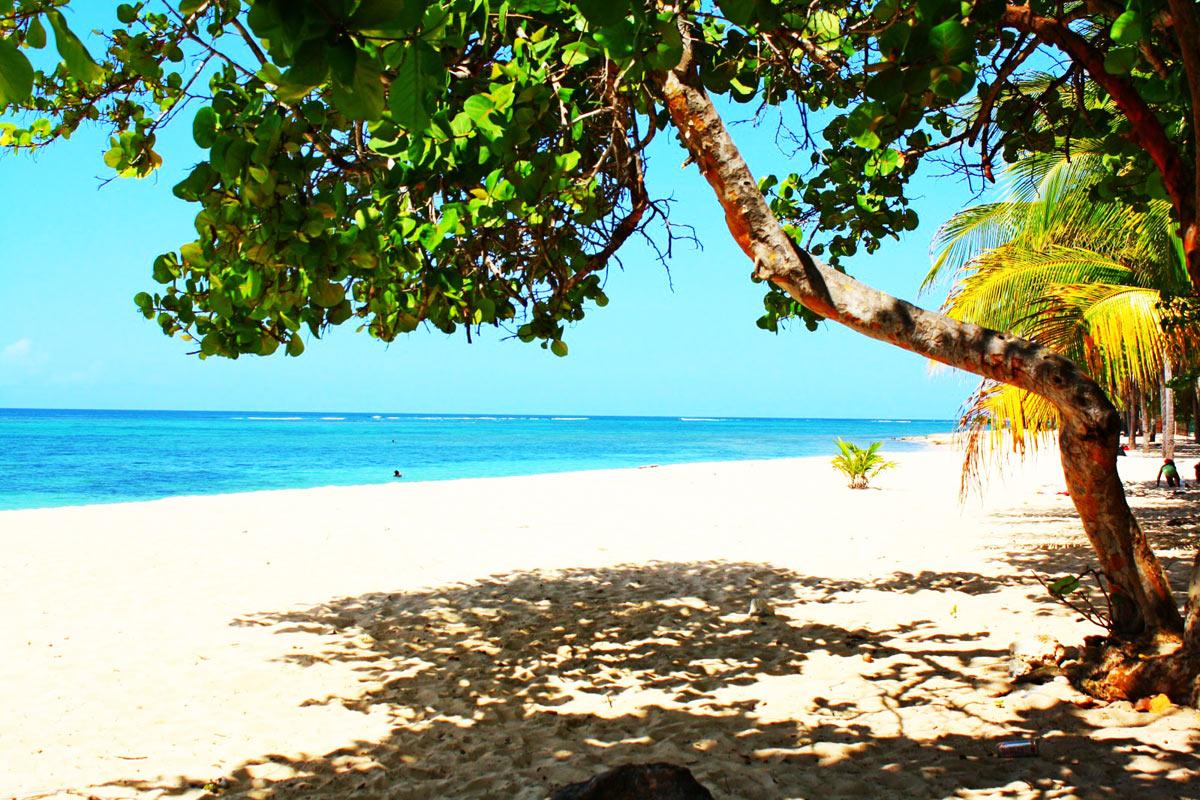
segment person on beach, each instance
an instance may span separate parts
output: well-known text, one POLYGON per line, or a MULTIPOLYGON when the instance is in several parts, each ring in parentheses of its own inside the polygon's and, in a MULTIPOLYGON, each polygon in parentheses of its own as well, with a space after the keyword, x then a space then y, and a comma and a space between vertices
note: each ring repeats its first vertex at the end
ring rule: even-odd
POLYGON ((1165 475, 1168 487, 1173 488, 1179 487, 1181 482, 1178 470, 1172 458, 1166 458, 1163 463, 1156 478, 1156 487, 1158 487, 1161 480, 1165 475))

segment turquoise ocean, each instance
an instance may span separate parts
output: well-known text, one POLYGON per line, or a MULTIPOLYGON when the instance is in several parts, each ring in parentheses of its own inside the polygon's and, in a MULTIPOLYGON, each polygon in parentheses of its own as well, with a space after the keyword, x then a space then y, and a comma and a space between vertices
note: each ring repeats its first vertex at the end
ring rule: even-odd
POLYGON ((303 412, 210 412, 0 409, 0 510, 148 500, 172 496, 394 482, 393 470, 402 471, 404 482, 521 475, 666 464, 833 455, 837 436, 862 444, 883 440, 885 453, 923 449, 923 444, 901 438, 953 430, 953 421, 937 420, 557 416, 303 412))

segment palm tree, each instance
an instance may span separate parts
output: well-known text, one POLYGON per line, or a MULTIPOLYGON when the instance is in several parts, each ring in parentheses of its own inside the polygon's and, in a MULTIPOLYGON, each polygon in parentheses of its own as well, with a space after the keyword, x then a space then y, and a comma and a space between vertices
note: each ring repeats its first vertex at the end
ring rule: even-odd
MULTIPOLYGON (((937 257, 921 288, 949 279, 951 285, 942 310, 954 318, 1012 332, 1058 350, 1086 368, 1119 407, 1136 408, 1137 397, 1169 396, 1169 391, 1160 389, 1173 364, 1186 356, 1183 337, 1164 324, 1163 298, 1187 292, 1188 280, 1168 201, 1152 201, 1142 208, 1096 200, 1093 190, 1106 175, 1105 157, 1099 142, 1076 141, 1071 157, 1036 155, 1014 163, 1006 172, 1001 199, 961 211, 938 230, 932 247, 937 257)), ((1049 404, 1012 386, 984 381, 969 401, 962 421, 969 438, 964 480, 976 474, 983 443, 1009 438, 1019 453, 1058 425, 1057 415, 1049 404)), ((1164 447, 1174 440, 1164 429, 1164 447)))

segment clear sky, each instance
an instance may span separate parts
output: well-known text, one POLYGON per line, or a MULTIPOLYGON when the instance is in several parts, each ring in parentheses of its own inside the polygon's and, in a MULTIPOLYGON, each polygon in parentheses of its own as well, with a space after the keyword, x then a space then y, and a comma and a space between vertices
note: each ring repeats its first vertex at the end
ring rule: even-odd
MULTIPOLYGON (((704 247, 678 246, 668 275, 643 244, 634 243, 622 250, 623 269, 612 268, 606 290, 612 302, 566 332, 571 355, 563 359, 489 328, 473 343, 432 330, 415 332, 388 346, 348 327, 311 342, 301 358, 198 359, 187 355, 188 343, 165 337, 136 311, 131 297, 153 287, 149 266, 156 255, 189 240, 195 207, 175 198, 169 190, 201 155, 190 140, 189 116, 161 139, 165 168, 154 179, 102 181, 111 175, 101 160, 106 138, 94 129, 35 157, 0 157, 0 407, 468 412, 809 417, 952 418, 975 381, 947 370, 932 376, 926 360, 827 323, 815 334, 798 325, 778 336, 760 331, 754 324, 761 311, 761 288, 749 282, 750 265, 729 236, 711 191, 693 166, 681 169, 683 152, 661 135, 649 169, 652 195, 675 197, 673 221, 694 225, 704 247)), ((849 262, 852 275, 904 298, 934 307, 942 298, 915 294, 929 263, 928 244, 937 225, 972 198, 967 187, 952 179, 924 178, 915 186, 922 226, 903 240, 849 262)), ((756 174, 787 170, 787 160, 773 142, 773 125, 739 124, 733 132, 756 174)))

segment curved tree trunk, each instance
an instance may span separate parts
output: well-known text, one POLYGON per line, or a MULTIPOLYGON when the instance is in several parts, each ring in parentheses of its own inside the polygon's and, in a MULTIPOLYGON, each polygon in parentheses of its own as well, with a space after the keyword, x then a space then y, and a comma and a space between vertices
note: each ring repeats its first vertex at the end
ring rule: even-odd
POLYGON ((796 246, 779 225, 707 93, 700 87, 686 58, 683 65, 661 78, 662 95, 680 137, 722 204, 730 233, 753 263, 755 277, 773 282, 810 310, 859 332, 966 371, 1035 392, 1053 403, 1061 415, 1060 450, 1067 486, 1110 587, 1114 603, 1115 634, 1129 641, 1150 638, 1178 639, 1184 626, 1163 570, 1130 511, 1115 466, 1120 427, 1119 415, 1101 389, 1069 360, 1034 343, 927 311, 859 282, 827 266, 796 246))

